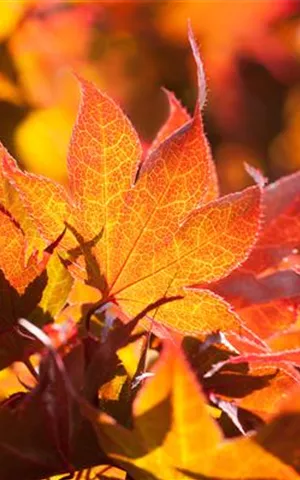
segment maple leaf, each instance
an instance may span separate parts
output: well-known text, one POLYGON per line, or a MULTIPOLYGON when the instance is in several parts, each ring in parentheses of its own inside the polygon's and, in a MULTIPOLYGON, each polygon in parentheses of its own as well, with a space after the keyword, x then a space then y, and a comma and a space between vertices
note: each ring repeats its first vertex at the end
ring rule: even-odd
MULTIPOLYGON (((300 177, 298 172, 274 183, 265 188, 263 194, 263 204, 264 218, 258 240, 245 263, 226 278, 211 286, 212 290, 226 299, 236 308, 244 322, 259 337, 265 342, 265 353, 271 353, 272 349, 268 342, 274 335, 278 338, 284 332, 294 329, 297 336, 297 320, 299 308, 300 290, 300 278, 297 268, 298 258, 297 254, 300 243, 300 211, 299 207, 300 195, 300 177)), ((247 344, 241 350, 247 353, 247 344)), ((284 342, 281 342, 282 353, 284 350, 284 342)))
MULTIPOLYGON (((236 338, 230 338, 231 342, 240 354, 236 356, 232 356, 226 360, 218 363, 216 359, 212 362, 216 364, 208 374, 218 371, 223 379, 222 383, 226 383, 226 368, 224 377, 224 367, 234 368, 237 365, 247 365, 247 374, 255 378, 270 374, 268 382, 262 388, 251 391, 244 396, 233 394, 220 394, 221 398, 227 398, 236 405, 251 411, 266 420, 278 410, 278 404, 287 391, 300 384, 300 378, 298 370, 300 363, 300 355, 299 342, 300 336, 299 321, 300 296, 269 301, 266 303, 250 305, 238 310, 239 315, 248 327, 254 333, 262 340, 261 344, 253 343, 236 338)), ((218 387, 215 392, 219 398, 218 387)), ((214 379, 213 384, 218 383, 218 380, 214 379)))
MULTIPOLYGON (((241 399, 234 396, 230 400, 239 406, 253 412, 266 419, 277 411, 277 406, 283 395, 294 386, 300 383, 299 373, 296 368, 300 366, 300 353, 299 344, 300 334, 299 325, 300 299, 299 294, 300 278, 294 271, 279 271, 274 274, 258 277, 237 272, 234 279, 228 279, 225 298, 229 298, 236 307, 240 317, 250 330, 261 340, 260 344, 242 340, 236 337, 227 338, 240 354, 230 358, 226 361, 226 365, 248 364, 248 373, 254 376, 268 374, 272 375, 266 386, 261 390, 251 392, 245 397, 241 399), (241 284, 245 278, 245 284, 241 284)), ((223 363, 219 363, 213 371, 219 370, 223 363)))
POLYGON ((239 307, 255 303, 263 303, 275 299, 296 296, 300 290, 300 286, 293 263, 288 261, 290 257, 297 254, 300 243, 300 208, 300 174, 298 172, 281 179, 265 188, 263 192, 263 206, 264 218, 258 240, 246 262, 224 281, 218 282, 214 290, 224 296, 237 305, 235 298, 239 297, 239 307))
MULTIPOLYGON (((235 345, 237 351, 234 352, 222 343, 221 334, 209 335, 202 343, 198 338, 186 337, 183 342, 184 351, 207 395, 213 403, 222 409, 222 403, 226 401, 239 417, 242 411, 245 429, 238 427, 240 431, 257 428, 260 419, 267 421, 278 412, 278 405, 291 389, 299 384, 300 376, 292 365, 283 362, 276 358, 269 362, 261 363, 252 362, 249 354, 249 363, 245 357, 243 362, 235 363, 230 361, 231 357, 234 360, 239 357, 238 353, 239 343, 235 345)), ((249 353, 260 354, 264 352, 257 344, 247 345, 249 353)), ((243 352, 244 344, 239 350, 243 352)))
POLYGON ((284 355, 254 355, 249 354, 236 357, 240 361, 219 363, 212 371, 214 375, 204 381, 205 385, 209 392, 212 391, 212 399, 217 405, 224 400, 230 404, 234 409, 239 409, 250 412, 267 423, 273 416, 278 413, 280 403, 295 387, 299 387, 300 381, 299 373, 297 371, 284 355))
POLYGON ((26 264, 25 252, 26 238, 20 226, 4 208, 0 206, 0 301, 1 305, 0 326, 0 338, 1 350, 0 368, 4 368, 16 359, 23 360, 26 339, 16 327, 17 318, 30 316, 36 320, 40 319, 42 324, 60 309, 72 284, 70 276, 66 270, 61 266, 57 268, 56 275, 50 273, 58 260, 52 261, 51 257, 56 245, 61 240, 61 236, 43 252, 41 260, 39 260, 37 252, 31 255, 26 264), (49 269, 46 268, 50 259, 49 269))
MULTIPOLYGON (((19 193, 30 216, 35 222, 43 238, 52 241, 60 234, 65 223, 70 227, 61 244, 65 249, 73 249, 80 237, 81 247, 95 239, 92 246, 93 260, 86 268, 89 272, 89 283, 101 290, 104 304, 110 301, 117 303, 129 316, 133 316, 150 304, 167 295, 180 295, 184 298, 177 303, 161 305, 154 314, 156 321, 183 332, 241 329, 241 322, 221 298, 207 290, 192 291, 185 288, 198 283, 204 284, 224 277, 246 259, 256 239, 260 209, 260 188, 255 186, 238 193, 218 199, 215 172, 203 127, 201 115, 204 87, 203 70, 194 37, 190 29, 189 37, 198 69, 199 94, 193 118, 161 142, 140 165, 141 149, 136 133, 128 120, 114 102, 88 82, 80 80, 83 99, 70 144, 68 159, 69 184, 67 189, 48 179, 22 172, 9 155, 2 155, 3 172, 19 193)), ((82 266, 78 258, 71 258, 79 271, 82 266)))
POLYGON ((166 342, 161 356, 154 369, 152 378, 148 379, 138 394, 133 404, 134 428, 129 430, 116 423, 114 419, 84 402, 81 403, 81 409, 93 423, 101 446, 113 461, 123 468, 135 479, 184 479, 188 478, 233 479, 298 479, 299 466, 297 452, 298 446, 291 441, 299 430, 299 404, 291 401, 270 424, 262 428, 258 432, 247 437, 224 441, 223 435, 215 420, 211 418, 205 399, 195 378, 180 350, 169 342, 166 342), (283 433, 281 429, 285 422, 286 427, 283 433))
POLYGON ((295 252, 300 244, 300 173, 298 172, 281 179, 267 186, 263 194, 263 208, 265 216, 263 225, 263 229, 259 239, 249 258, 243 267, 246 272, 253 272, 258 273, 269 268, 275 268, 282 260, 295 252))

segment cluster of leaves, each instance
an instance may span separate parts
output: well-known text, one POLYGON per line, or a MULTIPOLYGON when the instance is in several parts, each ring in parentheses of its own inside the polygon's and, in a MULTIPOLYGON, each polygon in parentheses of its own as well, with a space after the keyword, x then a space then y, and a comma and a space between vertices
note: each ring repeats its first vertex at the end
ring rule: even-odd
POLYGON ((1 146, 0 203, 0 262, 1 302, 0 349, 2 402, 0 406, 0 476, 2 480, 57 478, 85 478, 151 480, 188 479, 300 479, 300 388, 300 338, 299 315, 300 177, 298 173, 265 187, 265 180, 257 170, 247 168, 256 184, 240 192, 220 197, 215 169, 203 128, 201 110, 205 101, 205 84, 202 65, 192 31, 189 36, 198 74, 198 96, 194 114, 191 118, 172 94, 166 91, 171 113, 148 150, 143 152, 136 132, 119 107, 91 83, 79 77, 82 99, 68 154, 68 183, 65 187, 47 178, 21 170, 5 148, 1 146))

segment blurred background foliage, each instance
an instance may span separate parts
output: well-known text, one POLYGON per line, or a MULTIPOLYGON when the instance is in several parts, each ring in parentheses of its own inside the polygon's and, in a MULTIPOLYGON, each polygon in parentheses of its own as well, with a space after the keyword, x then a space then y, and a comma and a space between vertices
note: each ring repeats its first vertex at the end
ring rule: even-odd
POLYGON ((208 101, 204 111, 205 125, 219 173, 222 193, 244 188, 250 180, 244 169, 245 161, 262 169, 265 175, 271 180, 300 168, 300 0, 252 0, 130 1, 80 2, 48 0, 0 1, 0 138, 21 165, 31 171, 47 175, 61 182, 66 183, 66 160, 68 144, 79 101, 78 85, 71 72, 75 72, 93 81, 120 104, 132 121, 140 135, 145 149, 168 114, 167 101, 161 87, 167 87, 192 112, 196 96, 195 67, 187 38, 187 22, 190 18, 201 50, 206 72, 208 89, 208 101))

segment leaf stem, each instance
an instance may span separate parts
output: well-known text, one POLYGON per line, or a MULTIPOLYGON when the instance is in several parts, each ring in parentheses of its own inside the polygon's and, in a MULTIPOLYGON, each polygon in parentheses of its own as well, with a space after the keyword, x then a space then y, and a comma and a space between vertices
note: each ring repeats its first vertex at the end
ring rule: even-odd
POLYGON ((31 362, 29 358, 30 357, 28 357, 23 360, 23 362, 24 364, 32 375, 36 381, 37 380, 39 379, 39 376, 31 362))

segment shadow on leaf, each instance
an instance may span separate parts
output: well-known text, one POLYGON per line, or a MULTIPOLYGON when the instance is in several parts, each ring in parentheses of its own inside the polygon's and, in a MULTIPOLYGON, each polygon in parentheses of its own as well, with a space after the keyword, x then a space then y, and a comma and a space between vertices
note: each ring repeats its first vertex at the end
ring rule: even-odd
POLYGON ((66 266, 71 266, 72 262, 76 261, 82 255, 84 259, 87 276, 86 283, 91 286, 97 288, 102 292, 104 296, 108 291, 108 287, 107 282, 105 277, 102 273, 98 262, 92 250, 103 237, 103 227, 101 230, 95 237, 88 241, 85 241, 83 237, 73 226, 66 222, 65 223, 67 228, 73 235, 78 243, 78 247, 72 249, 68 251, 69 259, 67 260, 63 260, 66 266))

